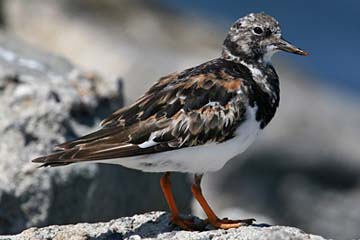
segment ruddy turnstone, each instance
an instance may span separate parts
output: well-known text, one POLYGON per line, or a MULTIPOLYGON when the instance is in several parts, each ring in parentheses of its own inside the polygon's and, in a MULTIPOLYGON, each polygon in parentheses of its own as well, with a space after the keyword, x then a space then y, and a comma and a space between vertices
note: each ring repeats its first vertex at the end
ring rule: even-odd
POLYGON ((161 179, 160 184, 170 209, 173 223, 184 229, 195 229, 194 223, 181 217, 171 192, 170 172, 194 173, 194 182, 191 189, 194 196, 204 210, 208 218, 208 222, 216 228, 226 229, 251 224, 254 219, 238 220, 219 219, 212 210, 203 196, 200 185, 203 174, 210 171, 216 171, 222 168, 226 162, 245 151, 261 130, 265 128, 273 117, 279 104, 279 83, 278 76, 270 61, 273 54, 280 50, 307 56, 307 53, 282 39, 279 23, 272 17, 263 13, 252 13, 237 20, 231 27, 224 41, 220 57, 197 66, 161 78, 141 97, 132 105, 119 109, 101 123, 101 129, 82 137, 56 146, 57 151, 49 155, 32 160, 42 166, 58 166, 84 162, 112 163, 147 172, 166 172, 161 179))

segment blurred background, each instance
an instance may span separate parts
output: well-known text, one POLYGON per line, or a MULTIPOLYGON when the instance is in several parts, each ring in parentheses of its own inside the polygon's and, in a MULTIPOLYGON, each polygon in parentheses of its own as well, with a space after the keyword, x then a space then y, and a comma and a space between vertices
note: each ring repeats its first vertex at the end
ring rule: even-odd
MULTIPOLYGON (((360 115, 359 102, 360 84, 358 71, 360 48, 357 43, 360 36, 360 2, 355 0, 337 1, 244 1, 186 0, 182 1, 166 0, 0 0, 0 33, 0 194, 0 234, 17 233, 29 227, 80 222, 95 222, 152 210, 167 210, 158 182, 160 174, 145 174, 115 166, 89 164, 50 169, 36 169, 29 159, 49 152, 53 145, 96 129, 99 121, 118 107, 132 102, 163 75, 196 65, 219 56, 222 42, 229 27, 236 19, 250 12, 266 12, 279 20, 285 38, 311 53, 307 58, 283 54, 276 55, 273 62, 281 81, 281 101, 279 110, 273 121, 246 153, 228 163, 222 171, 205 175, 203 191, 214 208, 222 217, 242 218, 255 217, 259 223, 278 224, 298 227, 308 232, 336 239, 354 239, 360 237, 360 115)), ((190 192, 191 177, 176 173, 173 186, 179 206, 185 212, 204 216, 200 208, 192 199, 190 192)))

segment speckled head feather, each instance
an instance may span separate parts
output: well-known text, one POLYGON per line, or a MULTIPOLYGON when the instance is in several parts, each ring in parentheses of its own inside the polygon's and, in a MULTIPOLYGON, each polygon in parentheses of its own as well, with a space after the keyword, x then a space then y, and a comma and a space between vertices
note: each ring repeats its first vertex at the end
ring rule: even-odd
POLYGON ((272 55, 278 50, 282 50, 303 55, 307 55, 308 54, 293 46, 281 38, 281 30, 278 21, 272 17, 264 13, 251 13, 239 19, 231 26, 224 42, 222 55, 226 60, 237 61, 253 62, 255 61, 268 63, 272 55))

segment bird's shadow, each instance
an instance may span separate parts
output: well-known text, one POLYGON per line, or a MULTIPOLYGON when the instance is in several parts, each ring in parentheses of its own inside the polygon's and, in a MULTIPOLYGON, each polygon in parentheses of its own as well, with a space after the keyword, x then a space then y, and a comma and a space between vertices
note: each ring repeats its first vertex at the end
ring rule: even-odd
POLYGON ((153 238, 163 233, 181 230, 181 229, 177 227, 170 223, 170 217, 168 213, 164 213, 156 218, 148 221, 142 224, 138 227, 126 233, 117 232, 116 229, 109 229, 108 231, 101 234, 95 237, 89 238, 92 240, 120 240, 128 238, 131 236, 135 236, 137 235, 142 238, 153 238))
POLYGON ((129 237, 133 235, 137 235, 141 237, 142 238, 152 238, 158 236, 158 235, 163 233, 170 232, 178 230, 182 230, 176 226, 172 225, 170 219, 170 215, 167 213, 165 213, 153 220, 150 220, 142 224, 138 227, 124 235, 124 238, 129 237))
MULTIPOLYGON (((108 231, 101 234, 94 238, 89 238, 92 240, 120 240, 128 238, 131 236, 138 236, 142 238, 156 238, 160 234, 172 232, 185 231, 172 224, 170 220, 170 216, 168 213, 164 213, 157 218, 148 221, 142 224, 138 227, 131 231, 125 234, 109 229, 108 231)), ((258 227, 270 227, 271 225, 264 223, 258 224, 252 224, 249 226, 258 227)), ((215 230, 210 228, 204 223, 202 226, 201 232, 215 230)), ((196 217, 192 217, 194 221, 199 222, 199 223, 204 221, 196 217)))

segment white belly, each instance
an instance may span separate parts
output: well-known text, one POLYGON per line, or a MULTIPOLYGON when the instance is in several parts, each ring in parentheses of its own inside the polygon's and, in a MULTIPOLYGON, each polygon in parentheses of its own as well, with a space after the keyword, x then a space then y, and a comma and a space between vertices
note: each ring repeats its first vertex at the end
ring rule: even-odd
POLYGON ((248 108, 247 111, 246 119, 237 129, 233 138, 221 143, 211 143, 200 146, 186 148, 154 154, 143 155, 125 158, 107 160, 99 161, 99 163, 108 163, 121 165, 129 168, 136 169, 147 172, 167 172, 165 171, 176 172, 203 173, 211 171, 215 171, 219 170, 224 166, 226 162, 245 151, 254 140, 260 130, 259 123, 255 118, 257 108, 248 108))

